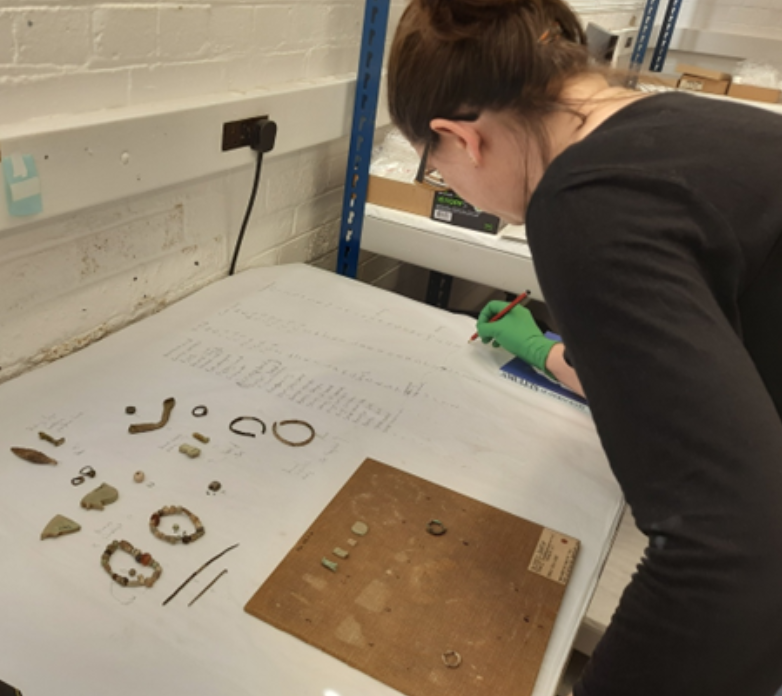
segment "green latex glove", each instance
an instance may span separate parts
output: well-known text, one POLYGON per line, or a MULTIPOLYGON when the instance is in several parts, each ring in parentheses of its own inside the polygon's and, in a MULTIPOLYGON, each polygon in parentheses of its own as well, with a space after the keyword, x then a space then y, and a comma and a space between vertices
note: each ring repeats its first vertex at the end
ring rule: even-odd
POLYGON ((513 308, 502 318, 494 322, 489 321, 510 303, 499 301, 491 301, 481 311, 477 325, 477 331, 484 344, 493 341, 494 347, 501 347, 544 373, 549 374, 545 366, 550 350, 557 342, 545 337, 537 325, 529 310, 519 305, 513 308))

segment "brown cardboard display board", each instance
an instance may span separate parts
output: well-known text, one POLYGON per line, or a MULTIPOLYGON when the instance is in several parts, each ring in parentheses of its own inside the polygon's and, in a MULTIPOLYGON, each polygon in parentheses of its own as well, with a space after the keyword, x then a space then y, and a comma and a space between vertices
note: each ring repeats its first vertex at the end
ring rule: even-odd
POLYGON ((392 467, 367 458, 246 605, 244 610, 320 649, 409 696, 465 696, 480 693, 495 696, 529 696, 533 687, 578 550, 578 541, 392 467), (430 521, 439 520, 447 531, 439 536, 428 531, 430 521), (365 522, 369 531, 362 537, 351 530, 355 522, 365 522), (339 565, 334 573, 320 563, 323 557, 339 565), (350 553, 344 560, 333 553, 335 546, 350 553), (446 666, 461 659, 459 667, 446 666))
POLYGON ((782 93, 779 89, 766 88, 749 85, 732 83, 727 92, 728 96, 741 99, 773 103, 777 103, 782 93))

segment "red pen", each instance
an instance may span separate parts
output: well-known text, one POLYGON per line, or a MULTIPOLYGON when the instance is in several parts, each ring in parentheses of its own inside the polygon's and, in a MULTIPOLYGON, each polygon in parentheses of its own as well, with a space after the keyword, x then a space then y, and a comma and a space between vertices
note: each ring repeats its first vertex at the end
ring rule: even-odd
MULTIPOLYGON (((509 311, 527 298, 532 292, 528 290, 519 295, 502 310, 491 318, 490 323, 497 321, 505 316, 509 311)), ((469 343, 475 340, 480 336, 476 331, 467 343, 469 343)))

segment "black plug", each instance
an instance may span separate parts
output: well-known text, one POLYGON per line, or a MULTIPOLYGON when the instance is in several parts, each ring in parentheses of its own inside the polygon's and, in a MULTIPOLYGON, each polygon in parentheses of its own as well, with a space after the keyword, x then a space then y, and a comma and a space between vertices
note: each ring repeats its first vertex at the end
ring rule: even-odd
POLYGON ((276 141, 277 127, 277 123, 266 118, 258 120, 255 124, 249 140, 250 147, 262 154, 270 152, 274 147, 276 141))

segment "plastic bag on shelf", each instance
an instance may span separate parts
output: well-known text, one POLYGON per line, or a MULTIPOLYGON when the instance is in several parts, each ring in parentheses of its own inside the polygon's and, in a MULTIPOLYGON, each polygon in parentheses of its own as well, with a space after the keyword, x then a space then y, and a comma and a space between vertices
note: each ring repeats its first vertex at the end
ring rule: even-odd
POLYGON ((411 145, 398 129, 393 129, 385 137, 382 144, 374 148, 370 168, 370 174, 381 177, 409 183, 413 182, 420 162, 419 156, 411 145))
POLYGON ((778 70, 770 64, 763 64, 748 60, 740 62, 733 77, 734 84, 748 85, 773 89, 777 89, 782 87, 782 82, 778 70))

